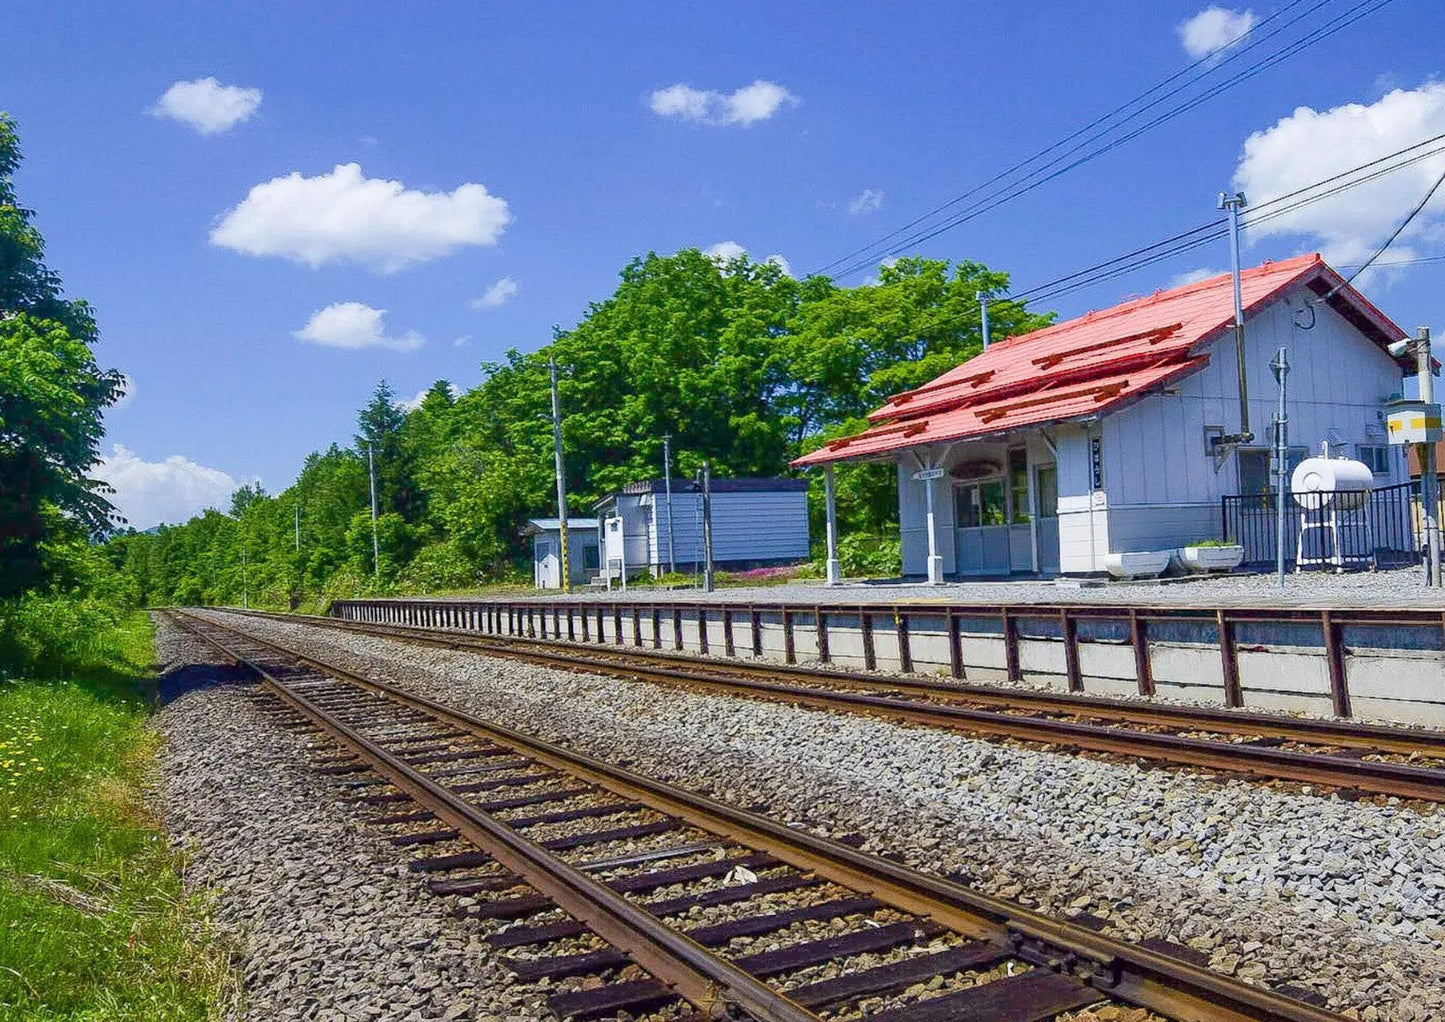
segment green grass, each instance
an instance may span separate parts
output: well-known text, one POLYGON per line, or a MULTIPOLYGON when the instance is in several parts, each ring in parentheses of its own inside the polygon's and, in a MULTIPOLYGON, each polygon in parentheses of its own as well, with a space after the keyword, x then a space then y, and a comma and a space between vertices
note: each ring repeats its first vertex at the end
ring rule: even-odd
POLYGON ((137 612, 86 638, 85 665, 67 681, 11 681, 0 685, 0 1022, 52 1020, 199 1020, 217 1016, 234 988, 225 951, 208 927, 207 905, 182 889, 177 860, 144 803, 143 790, 159 741, 146 726, 153 648, 149 619, 137 612))

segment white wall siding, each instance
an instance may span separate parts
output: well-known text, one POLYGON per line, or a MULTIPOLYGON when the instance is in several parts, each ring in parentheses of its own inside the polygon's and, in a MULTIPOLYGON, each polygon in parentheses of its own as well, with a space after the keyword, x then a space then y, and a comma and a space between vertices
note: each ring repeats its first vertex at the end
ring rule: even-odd
MULTIPOLYGON (((1247 377, 1253 447, 1269 447, 1278 391, 1269 366, 1281 344, 1289 350, 1289 444, 1317 454, 1321 441, 1347 445, 1340 453, 1353 453, 1355 445, 1386 443, 1382 413, 1384 399, 1402 389, 1402 372, 1393 360, 1327 305, 1314 306, 1315 326, 1307 331, 1294 327, 1295 311, 1314 294, 1300 288, 1251 317, 1246 325, 1247 377)), ((1210 365, 1179 383, 1177 395, 1155 394, 1104 419, 1106 486, 1110 506, 1216 503, 1223 496, 1240 492, 1236 457, 1229 457, 1218 469, 1206 448, 1204 428, 1209 424, 1236 433, 1239 419, 1235 342, 1231 333, 1210 348, 1210 365)), ((1394 460, 1394 473, 1376 485, 1404 481, 1399 458, 1394 460)))
MULTIPOLYGON (((791 491, 715 491, 711 496, 714 563, 803 560, 811 554, 806 490, 791 491)), ((674 491, 672 501, 676 563, 688 570, 703 557, 700 493, 674 491)), ((667 528, 667 501, 665 493, 621 498, 650 502, 651 521, 637 530, 647 543, 645 555, 638 565, 668 565, 667 528)))

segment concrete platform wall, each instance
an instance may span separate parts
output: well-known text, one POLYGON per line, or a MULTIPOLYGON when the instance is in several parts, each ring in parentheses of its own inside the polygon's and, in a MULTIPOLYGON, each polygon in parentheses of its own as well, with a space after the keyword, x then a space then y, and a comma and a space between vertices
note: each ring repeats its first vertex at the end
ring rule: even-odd
POLYGON ((488 634, 743 658, 789 664, 824 662, 842 668, 916 674, 974 682, 1010 683, 1105 696, 1162 697, 1207 705, 1381 719, 1411 724, 1445 725, 1445 618, 1430 612, 1100 608, 1095 606, 982 608, 933 605, 809 606, 677 603, 521 601, 479 602, 371 600, 336 602, 331 613, 344 619, 460 630, 488 634))

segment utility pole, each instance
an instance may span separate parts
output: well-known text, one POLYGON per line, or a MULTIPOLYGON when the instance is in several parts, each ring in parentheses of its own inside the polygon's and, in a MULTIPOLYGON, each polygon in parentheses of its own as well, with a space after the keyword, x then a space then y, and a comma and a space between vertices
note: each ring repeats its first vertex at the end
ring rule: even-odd
POLYGON ((549 368, 551 392, 551 408, 554 444, 554 456, 560 539, 560 561, 559 570, 562 589, 568 594, 573 590, 570 573, 568 520, 565 484, 565 474, 562 443, 558 370, 555 358, 549 357, 549 368))
MULTIPOLYGON (((1441 587, 1441 546, 1439 520, 1439 493, 1436 458, 1436 444, 1428 441, 1421 449, 1421 489, 1423 520, 1428 546, 1427 585, 1441 587)), ((1430 329, 1427 325, 1418 328, 1415 346, 1420 400, 1428 407, 1433 404, 1433 364, 1430 329)))
POLYGON ((978 292, 981 315, 982 349, 986 351, 990 343, 990 327, 988 315, 988 307, 990 296, 988 292, 978 292))
POLYGON ((369 483, 370 487, 370 509, 372 528, 373 552, 373 577, 379 576, 379 545, 377 527, 377 499, 373 444, 368 441, 367 450, 369 483))
POLYGON ((1289 370, 1286 348, 1282 346, 1278 350, 1275 361, 1270 365, 1278 385, 1278 410, 1274 420, 1274 448, 1276 463, 1276 566, 1277 584, 1282 590, 1285 586, 1285 558, 1287 471, 1288 453, 1287 433, 1288 429, 1287 404, 1287 374, 1289 370))
POLYGON ((248 537, 243 536, 243 609, 249 609, 248 560, 248 537))
POLYGON ((676 566, 674 532, 674 521, 671 478, 670 434, 663 435, 665 497, 668 532, 668 569, 670 574, 676 574, 676 566))
POLYGON ((712 592, 714 588, 713 567, 713 541, 711 517, 711 501, 710 468, 709 463, 704 461, 701 468, 702 484, 702 521, 704 548, 703 591, 712 592))
POLYGON ((1244 316, 1243 312, 1239 244, 1239 211, 1247 204, 1244 193, 1238 191, 1232 195, 1220 191, 1217 202, 1217 208, 1228 211, 1230 250, 1234 308, 1234 324, 1240 417, 1239 434, 1220 438, 1221 442, 1232 444, 1237 447, 1249 443, 1253 438, 1249 418, 1244 316))

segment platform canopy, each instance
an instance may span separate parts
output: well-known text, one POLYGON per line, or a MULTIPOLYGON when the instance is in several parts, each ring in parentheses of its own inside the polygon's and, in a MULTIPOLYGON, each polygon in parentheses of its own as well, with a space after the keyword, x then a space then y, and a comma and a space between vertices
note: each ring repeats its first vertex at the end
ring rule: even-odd
MULTIPOLYGON (((977 356, 919 388, 899 394, 868 416, 873 425, 859 434, 837 439, 791 463, 796 467, 884 457, 909 448, 996 436, 1021 428, 1090 419, 1163 388, 1209 364, 1209 346, 1232 331, 1234 311, 1231 275, 1223 274, 997 342, 977 356)), ((1383 348, 1405 334, 1315 253, 1249 268, 1240 275, 1246 319, 1296 285, 1306 287, 1383 348)))

